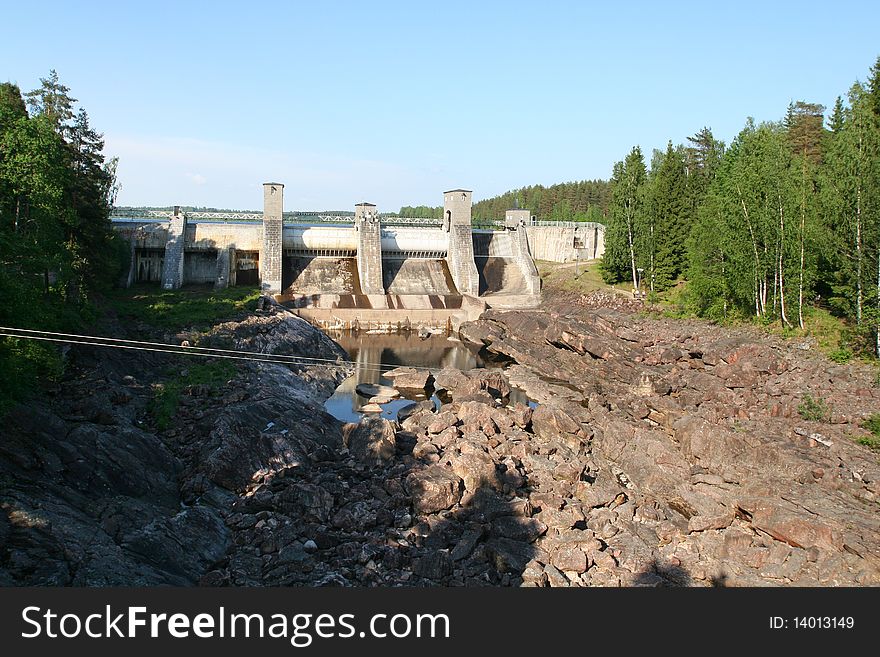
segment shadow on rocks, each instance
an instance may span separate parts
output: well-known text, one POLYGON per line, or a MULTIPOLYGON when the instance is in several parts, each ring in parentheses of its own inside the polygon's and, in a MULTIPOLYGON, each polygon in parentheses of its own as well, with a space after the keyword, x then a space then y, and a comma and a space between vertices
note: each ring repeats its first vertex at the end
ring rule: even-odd
POLYGON ((632 586, 651 587, 688 587, 692 585, 692 579, 689 572, 685 569, 678 565, 670 564, 666 564, 654 559, 644 566, 642 571, 635 575, 632 581, 632 586))

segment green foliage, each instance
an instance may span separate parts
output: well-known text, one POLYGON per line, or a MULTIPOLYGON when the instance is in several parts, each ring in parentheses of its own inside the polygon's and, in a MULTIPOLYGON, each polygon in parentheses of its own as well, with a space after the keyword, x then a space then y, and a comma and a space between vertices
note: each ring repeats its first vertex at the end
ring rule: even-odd
POLYGON ((443 207, 441 206, 436 207, 426 206, 402 206, 398 214, 399 217, 408 218, 422 218, 441 219, 443 215, 443 207))
POLYGON ((605 235, 605 250, 600 267, 604 280, 611 284, 629 280, 634 288, 641 284, 637 270, 642 264, 648 233, 645 229, 645 199, 647 174, 643 156, 640 148, 636 146, 630 151, 625 160, 614 165, 611 186, 612 195, 605 235))
POLYGON ((484 221, 504 219, 506 210, 514 208, 518 204, 519 208, 527 209, 540 220, 565 221, 589 221, 605 223, 611 195, 608 182, 601 180, 587 180, 576 182, 567 182, 546 187, 537 185, 509 191, 501 195, 475 203, 472 212, 474 219, 484 221))
POLYGON ((852 350, 845 348, 841 348, 831 351, 828 355, 829 359, 836 363, 843 364, 848 362, 852 359, 853 355, 852 350))
POLYGON ((861 426, 871 432, 875 437, 880 438, 880 413, 875 413, 870 416, 863 422, 861 426))
POLYGON ((669 142, 665 154, 658 154, 653 166, 646 191, 646 228, 645 253, 641 254, 640 264, 646 271, 645 275, 651 291, 660 291, 668 289, 684 271, 686 259, 686 247, 693 217, 688 195, 686 172, 683 149, 677 149, 669 142))
POLYGON ((830 409, 826 402, 823 398, 814 399, 811 395, 805 394, 802 399, 801 403, 798 407, 798 413, 804 419, 810 421, 825 421, 830 419, 830 409))
MULTIPOLYGON (((74 108, 75 101, 53 70, 39 88, 22 96, 17 86, 7 83, 0 85, 0 299, 0 323, 5 326, 49 330, 75 330, 94 317, 89 295, 116 282, 123 260, 119 241, 113 234, 109 213, 115 186, 115 162, 104 161, 102 137, 90 127, 85 110, 74 108)), ((57 374, 61 361, 56 347, 45 344, 24 344, 8 338, 0 339, 0 412, 35 390, 38 380, 49 380, 57 374)))
POLYGON ((187 328, 201 329, 232 318, 246 311, 254 311, 260 293, 257 288, 233 287, 218 291, 201 288, 170 290, 162 290, 154 285, 145 284, 122 290, 114 290, 107 295, 107 299, 118 315, 132 321, 140 321, 154 328, 177 331, 187 328))
POLYGON ((869 448, 875 450, 880 450, 880 413, 874 413, 861 423, 861 427, 869 431, 873 435, 869 436, 862 436, 857 438, 856 442, 869 448))
POLYGON ((163 430, 169 428, 180 404, 181 396, 189 391, 195 386, 206 387, 209 392, 214 392, 219 389, 236 375, 236 365, 230 359, 205 362, 193 363, 163 383, 154 385, 154 395, 149 408, 158 429, 163 430))

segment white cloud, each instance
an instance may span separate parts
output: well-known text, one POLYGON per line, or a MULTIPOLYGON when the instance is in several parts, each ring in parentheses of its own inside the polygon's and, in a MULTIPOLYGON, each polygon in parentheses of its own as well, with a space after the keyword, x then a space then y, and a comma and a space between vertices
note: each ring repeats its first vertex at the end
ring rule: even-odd
POLYGON ((187 172, 185 175, 190 181, 196 185, 200 186, 207 183, 207 177, 197 173, 195 174, 187 172))

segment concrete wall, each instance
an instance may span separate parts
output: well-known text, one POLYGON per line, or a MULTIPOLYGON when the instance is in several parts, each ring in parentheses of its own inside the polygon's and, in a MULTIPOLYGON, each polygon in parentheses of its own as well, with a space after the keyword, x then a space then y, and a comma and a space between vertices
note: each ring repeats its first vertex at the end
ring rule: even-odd
POLYGON ((284 256, 283 288, 285 295, 355 294, 361 294, 361 288, 358 278, 356 258, 309 257, 305 256, 284 256))
POLYGON ((382 252, 439 253, 444 255, 448 252, 449 233, 440 228, 414 227, 387 227, 382 229, 381 236, 382 252))
POLYGON ((283 232, 283 184, 275 183, 264 183, 264 207, 262 248, 260 254, 261 289, 267 294, 279 294, 282 290, 283 232))
POLYGON ((188 222, 186 233, 186 250, 212 250, 217 248, 234 246, 237 250, 258 251, 262 248, 262 224, 242 224, 203 222, 188 222))
MULTIPOLYGON (((189 284, 198 284, 215 283, 218 276, 218 270, 217 265, 218 259, 217 250, 206 251, 187 252, 183 261, 184 265, 183 270, 183 281, 189 284)), ((224 248, 223 252, 229 253, 224 248)))
POLYGON ((457 292, 445 260, 413 259, 383 259, 383 285, 389 295, 455 295, 457 292))
POLYGON ((604 233, 605 227, 601 224, 589 222, 575 224, 555 226, 526 226, 526 233, 531 254, 534 259, 558 262, 568 262, 578 259, 589 260, 601 257, 604 252, 604 233))
POLYGON ((323 227, 299 226, 286 226, 283 231, 283 249, 290 249, 314 251, 345 251, 356 252, 358 247, 358 235, 352 226, 342 227, 331 226, 323 227))

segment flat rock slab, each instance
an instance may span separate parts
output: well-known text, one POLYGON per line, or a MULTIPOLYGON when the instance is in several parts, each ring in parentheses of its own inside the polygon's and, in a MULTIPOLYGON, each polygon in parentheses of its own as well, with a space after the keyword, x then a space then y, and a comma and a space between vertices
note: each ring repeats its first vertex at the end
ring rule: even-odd
POLYGON ((400 393, 396 389, 389 386, 378 385, 376 384, 361 383, 356 386, 356 393, 366 398, 383 397, 394 398, 398 397, 400 393))

